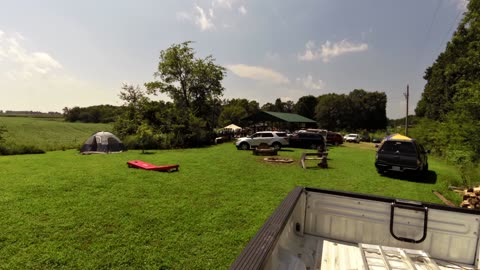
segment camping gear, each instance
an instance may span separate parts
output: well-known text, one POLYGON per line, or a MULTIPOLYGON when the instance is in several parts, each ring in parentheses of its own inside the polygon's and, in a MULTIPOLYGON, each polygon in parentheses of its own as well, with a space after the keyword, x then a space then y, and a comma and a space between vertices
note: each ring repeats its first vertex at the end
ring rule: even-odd
POLYGON ((131 160, 133 161, 128 161, 127 164, 129 168, 135 168, 147 170, 160 171, 165 171, 170 172, 179 170, 179 165, 177 164, 164 165, 160 166, 155 165, 139 160, 131 160))
POLYGON ((86 141, 79 152, 83 154, 106 153, 111 153, 127 151, 127 149, 120 139, 111 133, 109 132, 105 132, 101 131, 94 134, 89 138, 86 141))

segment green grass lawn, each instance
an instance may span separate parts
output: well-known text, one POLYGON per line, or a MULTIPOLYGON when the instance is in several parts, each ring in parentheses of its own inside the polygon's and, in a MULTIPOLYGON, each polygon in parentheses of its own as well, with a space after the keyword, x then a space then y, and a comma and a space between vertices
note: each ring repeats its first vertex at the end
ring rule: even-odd
POLYGON ((263 162, 263 157, 253 156, 250 151, 239 151, 230 143, 199 149, 153 151, 148 155, 135 150, 119 154, 81 156, 74 150, 50 152, 40 155, 0 156, 0 210, 2 217, 0 224, 0 269, 226 269, 233 261, 286 195, 296 186, 304 186, 349 191, 441 203, 431 192, 434 188, 453 198, 453 194, 447 192, 448 181, 457 177, 454 169, 437 160, 430 159, 430 169, 436 172, 436 182, 423 183, 420 179, 404 180, 378 176, 373 164, 375 154, 373 144, 347 145, 329 149, 329 169, 316 169, 314 160, 308 164, 312 167, 304 171, 298 164, 302 150, 279 151, 280 156, 293 158, 296 162, 289 164, 272 164, 263 162), (180 163, 180 172, 164 173, 127 168, 125 161, 139 159, 156 164, 180 163))
POLYGON ((27 145, 33 145, 45 151, 58 150, 63 148, 68 149, 77 148, 92 134, 97 131, 112 131, 112 124, 77 123, 64 122, 62 118, 55 118, 17 117, 4 117, 0 116, 0 125, 6 126, 7 130, 5 134, 6 144, 27 145))

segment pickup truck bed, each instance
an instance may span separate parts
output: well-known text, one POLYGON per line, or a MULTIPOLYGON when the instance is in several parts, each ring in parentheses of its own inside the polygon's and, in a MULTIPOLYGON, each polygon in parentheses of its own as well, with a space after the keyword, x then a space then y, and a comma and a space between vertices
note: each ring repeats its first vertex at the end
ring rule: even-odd
POLYGON ((250 242, 229 269, 302 269, 306 270, 323 269, 479 269, 479 255, 480 211, 412 201, 405 201, 383 197, 318 189, 298 187, 291 192, 250 242))

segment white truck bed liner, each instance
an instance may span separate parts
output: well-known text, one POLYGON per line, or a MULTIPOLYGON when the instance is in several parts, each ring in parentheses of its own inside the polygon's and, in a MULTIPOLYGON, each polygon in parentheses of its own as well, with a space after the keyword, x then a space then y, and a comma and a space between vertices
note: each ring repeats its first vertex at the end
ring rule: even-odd
POLYGON ((259 270, 310 270, 341 269, 440 269, 444 270, 463 269, 478 269, 480 262, 480 211, 445 206, 434 204, 400 200, 392 198, 309 188, 296 188, 285 199, 239 256, 229 269, 236 270, 254 269, 259 270))

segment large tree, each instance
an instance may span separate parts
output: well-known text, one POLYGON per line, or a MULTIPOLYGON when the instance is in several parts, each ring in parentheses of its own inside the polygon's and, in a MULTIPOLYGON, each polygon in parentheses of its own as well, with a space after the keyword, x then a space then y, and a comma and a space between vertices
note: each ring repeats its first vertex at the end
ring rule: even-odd
POLYGON ((337 130, 344 129, 355 130, 366 129, 370 130, 385 129, 387 124, 386 109, 386 94, 382 92, 368 92, 362 89, 355 89, 347 95, 343 94, 327 94, 318 97, 318 102, 315 111, 315 118, 322 128, 337 130))
POLYGON ((424 79, 428 81, 425 86, 424 91, 415 111, 418 116, 424 116, 430 119, 444 121, 448 113, 456 109, 455 104, 455 97, 460 90, 465 89, 475 89, 475 87, 480 81, 480 0, 470 0, 467 11, 452 38, 447 44, 445 51, 440 54, 436 60, 425 72, 424 79))
POLYGON ((427 145, 431 149, 456 165, 466 185, 471 179, 478 181, 478 175, 467 173, 476 167, 480 158, 480 141, 476 135, 480 133, 480 0, 470 0, 465 15, 445 49, 431 66, 426 69, 424 78, 427 80, 422 97, 415 110, 416 114, 424 118, 414 131, 416 137, 427 145))
POLYGON ((224 89, 221 82, 226 74, 224 68, 215 64, 215 60, 211 55, 204 58, 196 58, 194 49, 190 47, 192 42, 188 41, 180 44, 175 44, 167 49, 160 52, 160 59, 157 72, 154 75, 157 80, 145 84, 149 94, 155 94, 159 92, 167 94, 173 101, 176 106, 193 115, 209 122, 211 128, 214 126, 212 114, 213 114, 215 105, 220 96, 222 96, 224 89))
POLYGON ((309 96, 304 96, 299 99, 295 105, 294 110, 294 112, 305 117, 312 119, 314 119, 315 115, 315 108, 317 104, 317 98, 311 95, 307 95, 309 96))
POLYGON ((237 124, 242 124, 241 119, 248 116, 256 113, 260 110, 258 102, 254 101, 250 101, 247 99, 233 99, 231 100, 225 100, 222 109, 219 119, 219 125, 224 126, 232 123, 237 124))

